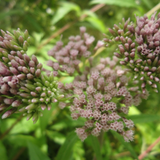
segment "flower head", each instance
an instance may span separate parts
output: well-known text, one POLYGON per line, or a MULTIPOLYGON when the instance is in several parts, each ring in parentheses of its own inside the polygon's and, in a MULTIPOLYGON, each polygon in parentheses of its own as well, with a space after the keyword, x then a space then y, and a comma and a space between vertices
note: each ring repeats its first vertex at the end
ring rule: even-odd
POLYGON ((130 69, 130 72, 134 73, 134 79, 138 79, 140 85, 143 92, 144 93, 146 89, 146 85, 150 85, 156 93, 157 91, 157 85, 160 81, 160 58, 159 60, 160 48, 159 46, 160 42, 160 30, 159 32, 160 24, 160 12, 157 17, 156 19, 156 13, 154 13, 150 19, 145 15, 142 17, 136 17, 136 22, 135 26, 129 19, 127 21, 123 21, 119 26, 115 25, 114 26, 113 30, 109 28, 109 30, 112 35, 113 36, 109 38, 105 38, 104 41, 108 45, 113 43, 117 43, 117 48, 118 52, 115 52, 114 55, 118 57, 121 60, 120 63, 130 69))

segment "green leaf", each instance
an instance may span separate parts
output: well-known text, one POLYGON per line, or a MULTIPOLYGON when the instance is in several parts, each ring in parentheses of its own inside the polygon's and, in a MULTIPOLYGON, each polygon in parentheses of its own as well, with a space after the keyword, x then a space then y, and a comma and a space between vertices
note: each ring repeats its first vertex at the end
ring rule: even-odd
POLYGON ((26 22, 27 20, 29 24, 30 22, 30 24, 36 31, 40 32, 44 29, 42 29, 37 21, 33 16, 34 15, 25 14, 26 22))
POLYGON ((14 134, 16 135, 10 135, 8 136, 9 142, 15 146, 19 146, 17 147, 22 146, 20 147, 24 146, 22 147, 27 147, 28 143, 28 141, 34 143, 34 144, 38 144, 38 142, 36 138, 32 136, 28 135, 18 134, 14 134))
POLYGON ((110 132, 121 142, 124 146, 131 154, 134 158, 138 159, 137 155, 134 150, 134 149, 130 143, 131 142, 125 142, 122 136, 117 133, 118 132, 112 131, 110 132))
POLYGON ((3 160, 7 160, 8 159, 7 156, 6 149, 2 142, 0 142, 0 158, 3 160))
POLYGON ((100 145, 97 137, 91 135, 86 139, 91 142, 90 143, 90 144, 93 149, 96 156, 97 160, 102 160, 101 151, 100 145))
POLYGON ((101 4, 115 5, 123 7, 137 7, 137 5, 135 1, 136 0, 93 0, 89 3, 92 4, 99 4, 103 3, 101 4))
POLYGON ((49 122, 49 121, 51 118, 52 112, 55 107, 57 104, 58 103, 52 103, 52 107, 51 110, 44 109, 46 110, 43 111, 43 115, 44 116, 40 117, 40 123, 41 131, 44 131, 46 127, 49 122))
POLYGON ((69 2, 61 2, 61 8, 60 6, 53 18, 51 22, 53 24, 55 24, 60 20, 68 13, 73 10, 77 12, 77 14, 80 10, 80 7, 77 5, 73 3, 69 2))
POLYGON ((62 145, 64 142, 66 138, 63 134, 60 133, 55 131, 51 131, 47 130, 47 132, 46 132, 49 138, 53 140, 55 142, 62 145))
POLYGON ((34 144, 30 142, 28 142, 29 155, 30 159, 31 160, 50 160, 50 158, 41 151, 38 147, 39 146, 37 146, 34 144))
POLYGON ((6 11, 2 10, 4 11, 0 13, 0 20, 4 19, 5 18, 7 17, 5 16, 19 15, 17 14, 22 15, 24 12, 21 10, 8 10, 6 11))
POLYGON ((128 116, 128 119, 130 119, 135 123, 144 123, 151 122, 155 121, 160 120, 160 116, 158 115, 153 115, 141 114, 139 115, 134 115, 128 116))
MULTIPOLYGON (((26 134, 37 129, 39 125, 39 121, 35 124, 34 125, 32 120, 31 118, 28 122, 26 119, 26 117, 23 117, 25 118, 21 118, 23 119, 15 125, 9 133, 9 135, 14 134, 22 133, 26 134)), ((10 124, 12 124, 16 121, 12 119, 9 119, 5 122, 6 126, 9 126, 6 128, 9 128, 10 124)))
POLYGON ((85 19, 87 21, 93 25, 91 26, 93 26, 97 29, 102 32, 105 32, 106 28, 103 22, 97 17, 89 17, 85 19))
POLYGON ((56 160, 70 160, 72 156, 72 149, 74 145, 78 139, 78 138, 75 132, 71 132, 66 138, 66 140, 59 150, 59 151, 57 155, 56 160))

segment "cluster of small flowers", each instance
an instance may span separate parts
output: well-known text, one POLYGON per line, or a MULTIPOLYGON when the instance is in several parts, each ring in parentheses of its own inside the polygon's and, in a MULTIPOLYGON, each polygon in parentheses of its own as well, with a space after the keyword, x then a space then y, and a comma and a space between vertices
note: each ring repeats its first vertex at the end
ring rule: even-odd
POLYGON ((28 46, 28 42, 30 38, 26 30, 23 34, 19 29, 13 32, 13 34, 9 32, 5 32, 1 30, 0 43, 0 112, 3 113, 2 118, 6 118, 15 112, 20 112, 27 116, 27 120, 33 117, 34 124, 38 119, 39 115, 42 115, 41 110, 44 110, 46 107, 49 111, 52 102, 56 102, 61 96, 58 90, 58 85, 54 78, 52 73, 49 77, 41 74, 42 70, 42 64, 38 62, 37 58, 33 55, 31 59, 26 53, 28 46))
POLYGON ((135 25, 128 19, 127 21, 123 20, 122 24, 118 25, 114 25, 114 28, 109 30, 112 35, 112 37, 108 38, 104 38, 104 42, 106 42, 108 47, 108 45, 113 43, 117 43, 117 50, 120 52, 115 52, 114 55, 121 59, 120 64, 125 65, 134 73, 134 78, 138 80, 141 85, 141 87, 144 94, 147 83, 148 84, 152 87, 155 92, 159 92, 157 90, 157 83, 160 83, 160 58, 159 60, 160 49, 159 44, 160 46, 160 13, 158 14, 157 19, 155 17, 156 13, 155 12, 149 20, 145 14, 143 17, 136 17, 137 22, 135 25))
POLYGON ((113 57, 113 61, 109 58, 103 58, 100 60, 100 64, 95 67, 90 69, 87 75, 81 75, 76 77, 72 83, 64 85, 60 84, 60 88, 65 92, 63 93, 68 92, 72 95, 77 95, 77 97, 73 98, 73 102, 67 103, 59 103, 60 109, 70 105, 71 117, 76 121, 80 116, 86 119, 85 125, 82 127, 75 130, 80 139, 83 141, 91 134, 97 136, 100 134, 101 130, 106 131, 110 129, 116 131, 124 137, 125 141, 133 141, 133 132, 131 129, 134 125, 132 121, 125 118, 125 115, 128 114, 129 108, 133 103, 139 104, 141 99, 139 98, 147 98, 147 94, 141 94, 131 88, 132 92, 135 92, 135 96, 133 97, 127 88, 127 84, 128 80, 125 75, 125 71, 120 67, 116 65, 117 61, 117 57, 113 57))
POLYGON ((54 47, 54 48, 49 51, 47 55, 51 56, 58 61, 56 62, 51 61, 53 60, 49 60, 46 64, 54 69, 54 75, 58 77, 59 73, 58 71, 66 72, 67 74, 72 75, 76 72, 78 72, 80 75, 81 73, 79 66, 80 63, 85 61, 85 58, 89 58, 90 57, 92 52, 90 52, 91 44, 94 42, 95 38, 84 31, 86 31, 86 28, 84 27, 80 27, 80 35, 74 36, 70 36, 69 39, 69 43, 68 41, 67 45, 63 46, 63 42, 62 41, 58 41, 54 47))

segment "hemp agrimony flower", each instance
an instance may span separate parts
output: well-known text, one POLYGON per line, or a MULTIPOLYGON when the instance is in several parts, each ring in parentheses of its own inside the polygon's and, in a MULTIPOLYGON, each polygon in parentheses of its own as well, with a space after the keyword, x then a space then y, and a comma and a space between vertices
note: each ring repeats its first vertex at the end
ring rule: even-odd
POLYGON ((142 17, 136 17, 136 22, 135 26, 129 19, 126 22, 123 18, 123 22, 118 25, 114 25, 114 28, 109 30, 112 35, 111 37, 107 37, 104 39, 104 43, 105 41, 108 47, 109 44, 117 44, 117 51, 113 54, 116 56, 121 60, 120 64, 124 65, 130 69, 130 72, 134 73, 134 78, 138 80, 143 92, 145 92, 146 85, 148 84, 152 87, 155 92, 159 92, 157 90, 157 83, 160 83, 160 58, 159 60, 160 49, 159 44, 160 46, 160 12, 157 17, 158 18, 155 17, 156 13, 155 13, 151 16, 151 20, 145 15, 142 17))
POLYGON ((125 116, 129 112, 129 107, 133 104, 139 105, 141 98, 146 98, 149 96, 146 94, 140 93, 136 90, 127 86, 128 82, 128 78, 125 76, 126 72, 121 67, 117 66, 117 58, 113 56, 113 61, 108 58, 104 59, 103 57, 100 64, 94 67, 88 68, 88 72, 84 72, 86 73, 75 77, 74 81, 71 84, 61 85, 61 88, 64 93, 68 93, 73 96, 76 96, 68 103, 61 102, 59 105, 61 109, 66 106, 70 106, 71 116, 73 120, 77 120, 80 116, 86 119, 84 126, 80 128, 76 128, 76 132, 80 139, 83 141, 91 134, 95 136, 98 136, 102 130, 107 131, 110 129, 116 131, 124 137, 125 141, 133 141, 133 133, 132 129, 134 125, 132 120, 128 120, 125 116))
POLYGON ((86 30, 86 28, 84 27, 80 27, 80 35, 74 36, 70 36, 69 39, 69 43, 68 41, 67 45, 63 46, 63 42, 61 41, 57 42, 53 49, 51 49, 48 53, 48 55, 56 59, 57 62, 52 62, 54 61, 50 60, 47 62, 48 66, 52 67, 54 70, 54 75, 56 76, 60 76, 60 72, 64 72, 71 76, 75 73, 81 74, 81 69, 80 71, 79 65, 81 62, 84 63, 86 59, 90 57, 92 53, 90 50, 91 46, 95 39, 94 37, 85 32, 86 30))
POLYGON ((64 96, 59 93, 58 84, 54 79, 52 72, 49 76, 42 74, 42 64, 38 62, 37 58, 33 55, 31 59, 26 53, 29 42, 28 44, 30 38, 27 31, 23 33, 18 29, 17 31, 13 31, 13 34, 9 32, 5 32, 1 30, 0 43, 0 104, 0 111, 3 112, 2 118, 6 118, 15 112, 21 112, 24 116, 26 115, 28 121, 32 116, 34 124, 38 119, 39 115, 43 115, 41 111, 46 108, 50 111, 51 103, 56 102, 64 96))

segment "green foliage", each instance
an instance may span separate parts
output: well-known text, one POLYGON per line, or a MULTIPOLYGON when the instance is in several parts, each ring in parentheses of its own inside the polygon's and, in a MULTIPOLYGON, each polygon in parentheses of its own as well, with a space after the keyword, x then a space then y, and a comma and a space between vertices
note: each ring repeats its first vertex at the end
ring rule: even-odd
POLYGON ((59 150, 59 151, 56 157, 56 160, 70 160, 72 157, 72 150, 76 141, 78 140, 78 138, 75 132, 73 132, 69 134, 66 138, 66 140, 59 150))
POLYGON ((64 18, 65 15, 71 11, 75 11, 77 16, 78 14, 79 16, 80 11, 80 7, 77 5, 73 3, 67 2, 62 2, 61 1, 60 6, 57 11, 52 20, 51 23, 52 24, 54 25, 55 24, 63 18, 64 18))
MULTIPOLYGON (((52 108, 50 111, 46 110, 43 111, 43 117, 41 117, 36 124, 33 124, 32 120, 27 121, 24 117, 15 124, 20 115, 13 116, 5 120, 0 120, 0 159, 5 160, 19 160, 23 159, 38 160, 86 160, 90 159, 105 160, 131 160, 135 159, 151 144, 159 137, 160 129, 160 124, 159 93, 151 93, 149 100, 147 102, 143 101, 139 107, 131 107, 132 114, 127 117, 135 122, 135 134, 133 143, 128 143, 124 142, 121 136, 115 132, 110 132, 104 133, 103 138, 101 143, 99 143, 100 140, 95 137, 91 136, 83 142, 79 140, 74 130, 84 124, 84 119, 78 119, 77 121, 73 121, 70 116, 70 111, 66 109, 60 110, 57 103, 52 104, 52 108), (9 129, 11 128, 10 132, 4 133, 9 129), (3 133, 7 134, 2 138, 3 133)), ((94 36, 97 40, 102 39, 103 33, 108 34, 108 28, 120 22, 122 18, 128 19, 130 16, 132 21, 135 15, 142 16, 148 12, 159 3, 159 0, 137 0, 85 0, 87 1, 73 0, 33 1, 25 0, 21 1, 17 0, 12 1, 4 0, 0 2, 0 23, 1 29, 10 31, 19 28, 23 31, 28 30, 32 38, 27 53, 30 56, 34 54, 38 57, 39 62, 44 64, 42 65, 48 69, 45 61, 50 58, 47 54, 48 50, 52 49, 56 42, 62 39, 66 43, 68 37, 79 33, 78 26, 85 26, 90 34, 94 36), (90 9, 101 3, 106 5, 94 12, 90 9), (72 21, 72 25, 68 26, 72 21)), ((160 146, 159 144, 148 154, 145 160, 156 160, 160 159, 160 146)), ((97 55, 94 61, 96 63, 101 57, 112 56, 113 54, 114 46, 97 55)), ((68 77, 59 80, 65 83, 68 83, 72 81, 74 77, 68 77)))
POLYGON ((31 160, 50 160, 50 158, 45 155, 37 146, 30 142, 28 142, 29 155, 30 159, 31 160))
POLYGON ((5 160, 9 159, 7 158, 6 149, 2 142, 0 142, 0 155, 1 159, 5 160))
POLYGON ((110 5, 115 5, 123 7, 137 7, 137 5, 135 1, 133 0, 126 1, 122 0, 111 0, 113 1, 107 0, 92 0, 91 3, 92 4, 101 4, 99 3, 110 5))
POLYGON ((131 154, 134 158, 138 159, 137 155, 134 150, 134 149, 130 143, 125 142, 123 138, 116 132, 112 131, 112 134, 120 141, 123 146, 124 144, 124 146, 131 154))

